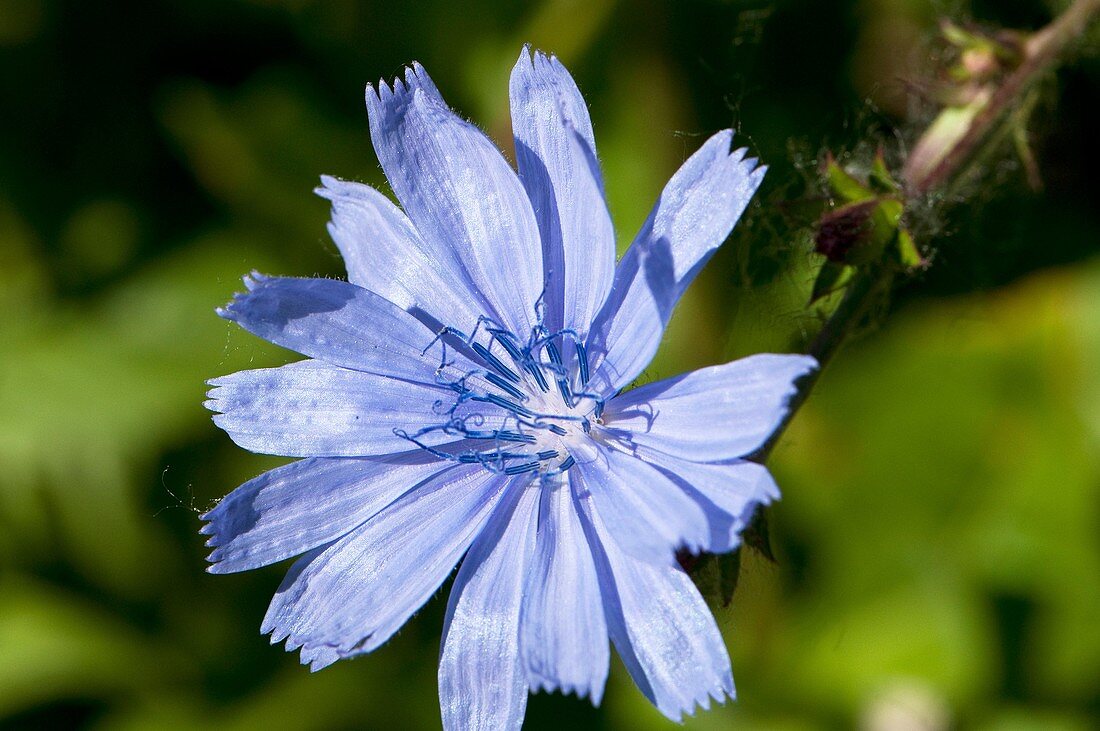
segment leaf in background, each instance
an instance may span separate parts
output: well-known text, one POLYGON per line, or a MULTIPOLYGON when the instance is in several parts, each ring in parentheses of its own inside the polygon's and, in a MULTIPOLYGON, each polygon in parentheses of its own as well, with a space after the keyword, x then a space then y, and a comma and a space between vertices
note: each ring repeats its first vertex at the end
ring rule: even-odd
POLYGON ((36 327, 0 324, 0 334, 10 349, 0 361, 0 470, 5 484, 0 496, 0 514, 4 519, 3 539, 14 551, 21 546, 46 546, 58 531, 63 540, 51 548, 99 582, 132 592, 145 591, 166 557, 151 515, 142 510, 133 477, 142 471, 160 473, 154 461, 167 447, 195 434, 210 422, 201 405, 206 379, 241 366, 270 351, 251 341, 243 351, 227 350, 229 325, 214 315, 213 307, 226 301, 237 286, 242 255, 256 266, 267 258, 247 253, 242 236, 216 237, 158 262, 90 306, 75 306, 39 297, 36 327))
MULTIPOLYGON (((231 214, 236 225, 268 231, 288 260, 304 267, 322 261, 320 244, 335 253, 323 230, 327 206, 312 193, 322 173, 379 185, 382 181, 369 145, 361 95, 346 99, 345 115, 325 114, 324 104, 310 92, 311 81, 292 69, 266 69, 232 92, 215 90, 195 80, 180 80, 163 88, 158 104, 160 121, 199 185, 231 214)), ((338 257, 332 256, 330 269, 341 270, 338 257)))
POLYGON ((956 707, 967 708, 996 692, 998 683, 1024 683, 1022 692, 1042 692, 1072 703, 1090 697, 1100 674, 1100 630, 1084 618, 1100 612, 1100 517, 1094 509, 1100 496, 1100 461, 1084 415, 1094 413, 1085 404, 1100 382, 1097 298, 1100 264, 1087 269, 1055 271, 1032 278, 994 296, 957 299, 907 310, 888 330, 845 351, 793 427, 774 463, 785 496, 775 509, 783 528, 779 546, 797 540, 804 565, 801 585, 813 592, 813 603, 801 609, 801 636, 790 639, 776 666, 801 668, 797 694, 819 705, 850 710, 879 679, 894 675, 920 676, 956 707), (995 610, 1008 597, 1018 597, 1025 614, 998 619, 995 610), (998 665, 1001 643, 1021 653, 998 665))
POLYGON ((0 718, 57 698, 76 697, 82 698, 141 693, 152 687, 182 682, 190 670, 179 655, 157 641, 138 633, 101 609, 85 602, 78 597, 23 578, 8 577, 0 582, 0 643, 4 660, 0 665, 0 718))

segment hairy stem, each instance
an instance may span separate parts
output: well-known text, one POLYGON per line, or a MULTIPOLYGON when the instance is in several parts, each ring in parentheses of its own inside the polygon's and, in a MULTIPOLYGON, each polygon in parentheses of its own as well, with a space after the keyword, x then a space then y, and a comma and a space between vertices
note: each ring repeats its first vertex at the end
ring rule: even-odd
MULTIPOLYGON (((920 198, 943 188, 958 177, 971 157, 996 132, 999 122, 1025 99, 1035 83, 1051 69, 1082 34, 1100 10, 1100 0, 1075 0, 1063 13, 1046 27, 1031 35, 1025 44, 1023 60, 994 93, 988 103, 972 121, 968 130, 936 165, 915 179, 907 180, 907 196, 920 198)), ((880 264, 859 272, 836 309, 827 320, 809 348, 808 353, 818 358, 821 368, 800 382, 786 419, 753 458, 765 461, 796 412, 806 400, 826 366, 848 338, 864 324, 874 307, 889 291, 898 270, 887 264, 880 264)))
POLYGON ((849 285, 842 300, 811 343, 807 352, 816 358, 821 367, 800 381, 796 392, 789 405, 789 410, 784 420, 760 450, 752 458, 762 462, 767 459, 797 411, 806 400, 824 369, 850 335, 864 323, 877 303, 881 301, 892 285, 896 270, 890 266, 870 267, 859 273, 849 285))
POLYGON ((1002 119, 1024 99, 1031 87, 1045 75, 1083 33, 1100 8, 1100 0, 1075 0, 1061 15, 1048 25, 1030 36, 1024 45, 1022 62, 1006 78, 987 103, 972 121, 967 130, 937 164, 922 174, 905 170, 910 195, 915 197, 923 196, 943 187, 962 171, 965 164, 986 141, 1002 119))

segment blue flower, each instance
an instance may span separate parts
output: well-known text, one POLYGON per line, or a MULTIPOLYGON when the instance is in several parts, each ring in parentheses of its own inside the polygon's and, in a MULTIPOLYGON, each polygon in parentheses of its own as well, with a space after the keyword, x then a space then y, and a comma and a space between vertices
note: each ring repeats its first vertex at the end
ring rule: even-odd
POLYGON ((620 392, 649 365, 678 298, 734 226, 765 172, 732 145, 729 129, 713 135, 673 176, 628 252, 618 263, 588 111, 571 77, 557 59, 524 49, 511 75, 510 95, 518 174, 482 132, 450 111, 421 65, 366 92, 372 142, 401 208, 372 187, 325 177, 318 193, 333 203, 329 231, 346 261, 349 281, 250 276, 243 292, 219 313, 258 336, 308 357, 283 367, 245 371, 212 380, 207 405, 236 444, 253 452, 304 458, 246 482, 203 516, 214 574, 248 570, 299 555, 272 601, 261 628, 315 670, 382 646, 432 595, 462 560, 449 597, 439 670, 442 716, 446 728, 519 728, 529 690, 557 690, 600 702, 609 670, 609 637, 640 690, 670 719, 735 693, 723 640, 701 596, 675 560, 675 551, 732 551, 754 509, 779 495, 765 467, 743 459, 761 446, 786 415, 794 381, 817 367, 812 357, 760 354, 620 392))

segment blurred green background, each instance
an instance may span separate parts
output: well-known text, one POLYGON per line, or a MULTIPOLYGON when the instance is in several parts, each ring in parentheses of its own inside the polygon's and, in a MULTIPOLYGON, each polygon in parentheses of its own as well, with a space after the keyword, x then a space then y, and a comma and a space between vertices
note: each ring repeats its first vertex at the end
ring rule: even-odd
MULTIPOLYGON (((1035 29, 1061 6, 1039 0, 927 1, 919 0, 628 0, 366 2, 305 0, 1 0, 0 5, 0 476, 0 725, 16 728, 169 729, 430 729, 438 724, 435 673, 443 607, 437 597, 382 651, 312 675, 258 633, 261 616, 286 566, 230 576, 207 576, 196 514, 246 479, 280 462, 236 449, 201 408, 205 378, 292 359, 214 316, 250 269, 289 275, 343 275, 324 228, 328 208, 310 192, 322 172, 384 185, 368 141, 363 84, 422 60, 450 102, 508 148, 507 74, 525 40, 561 55, 589 101, 621 246, 627 245, 671 171, 712 131, 733 124, 772 171, 749 218, 683 301, 650 379, 761 350, 796 350, 819 320, 804 304, 818 262, 796 202, 817 196, 815 158, 825 150, 905 149, 931 108, 913 89, 936 57, 935 22, 941 15, 1035 29)), ((732 608, 716 610, 731 651, 741 699, 688 721, 687 728, 1086 729, 1100 727, 1100 230, 1095 177, 1100 62, 1081 58, 1048 86, 1035 123, 1045 190, 1033 193, 1007 158, 945 216, 918 214, 911 223, 935 253, 935 266, 897 294, 885 326, 857 340, 833 365, 771 461, 785 495, 771 515, 777 565, 749 555, 732 608)), ((533 697, 528 728, 668 729, 615 664, 602 709, 558 695, 533 697)))

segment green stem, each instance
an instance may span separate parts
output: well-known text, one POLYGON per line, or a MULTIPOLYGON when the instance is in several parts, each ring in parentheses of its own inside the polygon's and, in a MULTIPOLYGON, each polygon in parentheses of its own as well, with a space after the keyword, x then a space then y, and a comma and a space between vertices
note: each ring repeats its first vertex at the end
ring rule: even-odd
POLYGON ((981 148, 1002 119, 1026 98, 1031 87, 1045 75, 1078 40, 1100 9, 1100 0, 1076 0, 1058 17, 1047 26, 1031 35, 1023 46, 1023 60, 997 89, 989 100, 970 123, 966 131, 936 165, 922 172, 905 169, 904 176, 907 180, 909 194, 914 197, 926 195, 944 187, 963 170, 965 163, 981 148))
MULTIPOLYGON (((1036 81, 1046 74, 1079 38, 1100 10, 1100 0, 1075 0, 1063 13, 1046 27, 1032 35, 1025 44, 1023 61, 995 92, 988 103, 972 122, 968 130, 938 164, 916 180, 907 180, 909 197, 922 197, 949 184, 963 172, 965 164, 997 128, 997 123, 1023 100, 1036 81)), ((820 362, 820 369, 801 381, 791 402, 788 415, 765 444, 753 457, 761 462, 767 459, 797 411, 807 399, 824 369, 851 335, 865 323, 875 305, 889 292, 898 270, 884 263, 862 270, 851 283, 842 301, 824 324, 807 351, 820 362)))
POLYGON ((863 270, 850 282, 840 303, 825 323, 806 351, 819 362, 819 369, 799 381, 797 392, 791 400, 786 418, 752 459, 762 462, 766 460, 798 410, 808 397, 824 369, 848 338, 863 325, 876 305, 890 289, 897 270, 891 266, 878 266, 863 270))

